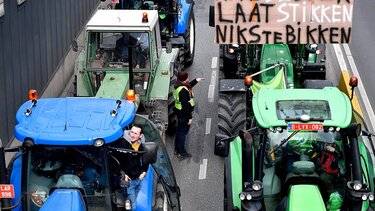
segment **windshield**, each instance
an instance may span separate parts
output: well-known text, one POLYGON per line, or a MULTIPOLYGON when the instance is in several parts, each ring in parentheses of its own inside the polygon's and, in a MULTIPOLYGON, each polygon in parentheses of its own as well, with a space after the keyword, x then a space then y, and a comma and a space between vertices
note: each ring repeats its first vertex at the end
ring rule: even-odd
POLYGON ((129 67, 129 55, 132 54, 133 68, 150 68, 149 51, 149 34, 145 32, 144 33, 138 32, 134 32, 130 33, 126 32, 88 32, 88 40, 87 67, 90 68, 101 69, 105 68, 110 70, 111 69, 120 69, 129 67))
POLYGON ((327 120, 331 119, 331 114, 329 105, 327 101, 319 100, 285 100, 276 102, 277 116, 279 120, 299 120, 302 115, 308 115, 311 120, 327 120))
POLYGON ((48 146, 35 146, 29 151, 28 162, 27 202, 28 210, 39 210, 40 208, 56 188, 68 188, 80 190, 87 204, 89 210, 111 210, 110 191, 108 187, 107 172, 106 163, 104 158, 105 154, 102 148, 97 148, 86 146, 83 147, 79 146, 58 146, 54 147, 48 146))

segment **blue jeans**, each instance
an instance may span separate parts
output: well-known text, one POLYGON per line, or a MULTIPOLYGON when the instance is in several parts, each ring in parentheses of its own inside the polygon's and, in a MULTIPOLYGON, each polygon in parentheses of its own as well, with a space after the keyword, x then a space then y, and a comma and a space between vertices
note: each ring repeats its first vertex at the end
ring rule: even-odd
POLYGON ((129 184, 129 187, 127 189, 125 188, 122 189, 122 192, 125 196, 127 192, 128 199, 132 202, 132 210, 135 211, 136 207, 137 198, 139 191, 140 193, 141 188, 142 180, 138 179, 132 179, 129 184))
POLYGON ((177 130, 175 140, 175 150, 178 154, 186 152, 185 147, 185 145, 186 137, 189 131, 190 127, 188 124, 189 119, 185 117, 179 116, 177 116, 178 122, 177 130))

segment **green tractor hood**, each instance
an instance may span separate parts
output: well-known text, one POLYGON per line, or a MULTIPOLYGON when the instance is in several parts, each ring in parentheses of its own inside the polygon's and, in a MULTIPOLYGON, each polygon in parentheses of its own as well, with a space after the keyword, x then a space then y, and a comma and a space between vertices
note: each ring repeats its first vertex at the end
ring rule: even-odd
POLYGON ((325 211, 326 209, 323 199, 321 195, 318 187, 314 185, 295 185, 290 188, 289 196, 288 194, 288 200, 287 211, 298 211, 302 210, 307 211, 325 211))
MULTIPOLYGON (((349 98, 336 87, 327 87, 323 89, 285 89, 263 88, 258 91, 252 98, 252 105, 255 117, 257 122, 261 127, 266 128, 281 126, 287 126, 289 120, 289 116, 306 114, 311 116, 315 115, 315 119, 320 119, 324 126, 329 126, 345 128, 350 124, 352 117, 352 107, 349 98), (311 105, 317 102, 321 102, 326 105, 318 108, 307 105, 310 101, 311 105), (290 107, 285 108, 280 106, 282 102, 290 102, 290 107), (280 116, 285 114, 286 118, 281 118, 280 116), (290 113, 286 114, 288 109, 290 113)), ((291 121, 302 121, 297 119, 291 121)), ((312 118, 311 121, 315 121, 312 118)))

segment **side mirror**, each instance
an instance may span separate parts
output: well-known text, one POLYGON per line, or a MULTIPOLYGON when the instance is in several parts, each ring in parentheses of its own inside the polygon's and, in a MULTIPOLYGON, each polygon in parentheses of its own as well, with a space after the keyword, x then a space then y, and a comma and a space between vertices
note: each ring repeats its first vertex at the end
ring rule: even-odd
POLYGON ((143 161, 147 164, 151 164, 156 162, 157 160, 157 144, 153 142, 145 142, 147 143, 143 143, 144 148, 145 152, 143 155, 143 161))
POLYGON ((215 10, 214 6, 211 5, 209 8, 209 25, 210 27, 214 27, 215 25, 215 10))
POLYGON ((349 125, 348 130, 348 134, 349 136, 354 137, 356 138, 360 136, 362 131, 361 126, 361 124, 357 123, 353 123, 349 125))
POLYGON ((230 145, 230 138, 228 136, 221 134, 216 134, 215 137, 215 143, 214 154, 223 157, 228 157, 230 145))
POLYGON ((172 43, 171 42, 167 42, 166 45, 166 53, 168 53, 168 54, 172 52, 172 43))
POLYGON ((79 51, 78 50, 78 44, 76 40, 73 40, 72 43, 72 50, 75 52, 79 51))

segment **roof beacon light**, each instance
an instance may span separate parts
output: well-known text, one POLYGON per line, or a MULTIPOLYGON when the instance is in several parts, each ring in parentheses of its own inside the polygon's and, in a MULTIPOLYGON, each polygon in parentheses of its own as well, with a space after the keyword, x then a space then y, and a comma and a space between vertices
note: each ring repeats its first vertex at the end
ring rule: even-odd
POLYGON ((143 12, 142 17, 142 23, 148 23, 148 13, 147 12, 143 12))
POLYGON ((131 89, 129 89, 128 91, 127 89, 126 95, 126 99, 129 101, 135 102, 135 91, 131 89))
POLYGON ((38 98, 38 93, 35 89, 31 89, 30 91, 29 89, 29 100, 37 100, 38 98))
POLYGON ((246 86, 250 87, 253 83, 253 80, 251 76, 246 76, 244 80, 244 82, 245 86, 246 86))

